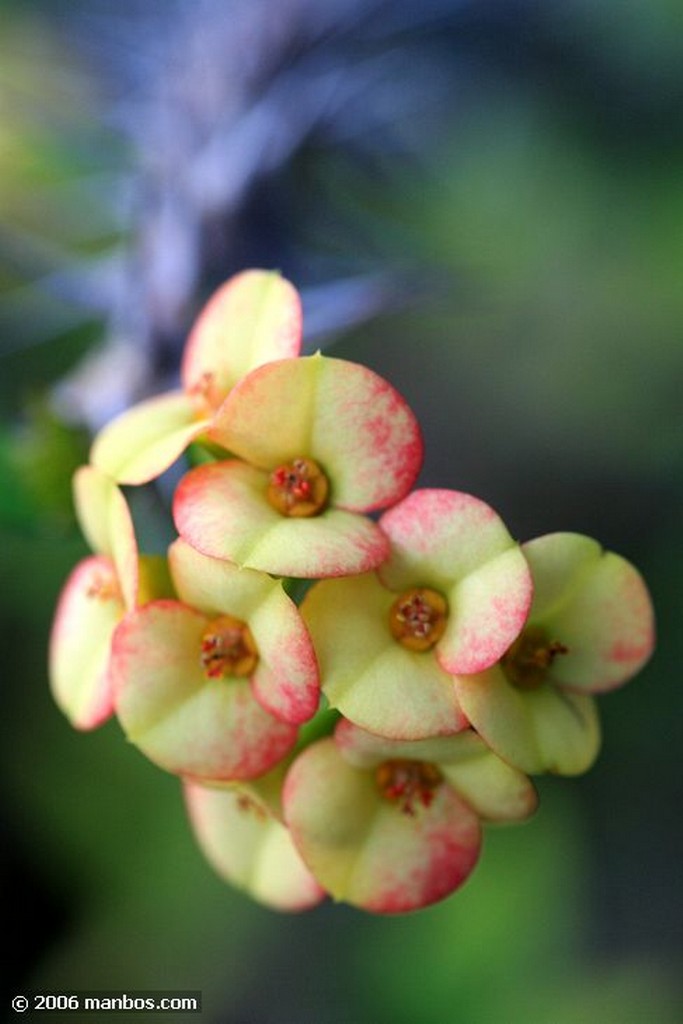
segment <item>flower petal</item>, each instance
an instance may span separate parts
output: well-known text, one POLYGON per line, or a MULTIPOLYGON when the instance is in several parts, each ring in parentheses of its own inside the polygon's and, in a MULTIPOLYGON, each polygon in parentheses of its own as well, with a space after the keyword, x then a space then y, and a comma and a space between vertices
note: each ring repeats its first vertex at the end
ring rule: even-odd
POLYGON ((216 415, 209 437, 252 464, 268 471, 296 457, 309 457, 319 463, 330 479, 332 504, 348 510, 367 511, 388 506, 408 493, 421 467, 423 448, 417 420, 401 396, 386 381, 362 365, 318 355, 310 357, 284 360, 261 367, 240 381, 216 415))
POLYGON ((127 503, 122 493, 111 478, 94 466, 82 466, 74 474, 73 483, 75 507, 80 526, 91 548, 98 554, 105 555, 113 561, 127 608, 134 607, 137 597, 139 569, 137 547, 133 523, 127 503))
POLYGON ((449 602, 449 618, 445 633, 437 647, 437 657, 444 670, 453 674, 478 672, 496 662, 519 634, 528 614, 531 601, 531 576, 524 557, 497 514, 485 503, 467 494, 443 489, 416 490, 380 518, 380 526, 391 541, 391 555, 378 571, 383 582, 395 592, 416 586, 428 586, 442 592, 449 602))
POLYGON ((388 549, 386 539, 374 522, 362 516, 332 508, 315 517, 300 519, 283 517, 266 501, 267 474, 238 460, 199 466, 184 477, 177 488, 174 503, 174 517, 178 531, 187 542, 204 554, 277 575, 305 578, 353 574, 374 568, 386 555, 388 549))
POLYGON ((287 829, 267 812, 267 808, 240 786, 223 789, 212 789, 196 783, 186 782, 184 788, 186 802, 195 837, 204 855, 221 877, 247 892, 258 901, 274 909, 288 911, 303 910, 318 904, 326 894, 307 869, 293 843, 287 829))
POLYGON ((492 751, 478 734, 470 729, 453 738, 458 744, 451 757, 440 762, 439 766, 450 785, 483 820, 501 822, 518 821, 528 818, 538 807, 538 795, 532 783, 524 773, 505 762, 492 751))
POLYGON ((297 730, 267 713, 252 695, 248 682, 238 679, 208 679, 202 670, 200 660, 201 641, 209 620, 198 612, 172 601, 158 601, 129 614, 116 631, 113 644, 112 670, 114 679, 116 709, 127 736, 153 761, 170 772, 197 778, 235 780, 254 777, 268 770, 293 747, 297 730))
POLYGON ((112 636, 125 611, 118 584, 117 576, 111 560, 103 556, 93 556, 79 562, 68 578, 58 602, 49 644, 49 673, 51 690, 56 703, 75 727, 84 730, 95 728, 109 718, 113 710, 112 690, 109 669, 112 636))
POLYGON ((254 694, 264 708, 284 721, 299 725, 311 719, 317 710, 320 699, 320 688, 316 655, 310 637, 295 605, 283 592, 274 589, 270 599, 255 612, 249 623, 261 655, 252 680, 254 694))
POLYGON ((230 562, 203 554, 181 539, 171 543, 168 554, 171 573, 179 596, 182 602, 212 616, 227 612, 247 621, 261 605, 268 600, 274 591, 282 592, 281 584, 264 573, 255 570, 242 568, 230 562))
POLYGON ((464 711, 477 731, 492 750, 510 764, 529 774, 552 772, 562 775, 577 775, 586 771, 594 762, 600 749, 601 738, 596 703, 587 695, 572 693, 550 684, 545 684, 534 690, 523 691, 510 684, 499 666, 477 675, 454 677, 455 688, 464 711))
POLYGON ((604 551, 595 541, 577 534, 557 533, 538 538, 524 545, 523 550, 531 566, 537 592, 529 621, 542 625, 551 640, 555 638, 568 648, 567 653, 555 658, 548 671, 549 679, 563 686, 592 693, 606 691, 624 683, 639 671, 651 656, 655 641, 654 614, 648 590, 640 574, 627 560, 616 554, 604 551))
POLYGON ((299 724, 311 718, 318 707, 320 692, 316 657, 310 637, 296 606, 283 590, 281 582, 255 570, 241 569, 233 564, 203 555, 179 539, 169 549, 169 559, 178 594, 184 602, 210 615, 228 613, 247 623, 258 648, 259 661, 251 682, 255 695, 264 708, 284 721, 299 724))
POLYGON ((300 350, 302 330, 302 315, 300 298, 295 288, 277 273, 253 269, 233 276, 212 295, 200 313, 190 334, 185 349, 181 372, 184 387, 189 392, 210 374, 216 392, 224 397, 239 380, 252 369, 271 360, 297 356, 300 350))
POLYGON ((390 740, 370 733, 342 718, 335 730, 334 739, 345 760, 354 767, 371 769, 388 759, 404 759, 425 761, 438 765, 451 786, 482 819, 498 821, 513 821, 528 817, 537 808, 537 794, 530 780, 521 772, 507 764, 494 754, 473 730, 467 729, 453 736, 431 738, 412 742, 390 740))
POLYGON ((437 660, 445 670, 452 674, 467 674, 481 671, 498 661, 520 633, 526 621, 531 599, 531 582, 527 565, 519 547, 515 546, 493 558, 453 587, 448 595, 450 610, 446 631, 436 647, 437 660))
POLYGON ((416 653, 405 648, 395 641, 389 630, 389 612, 395 596, 381 586, 374 573, 346 579, 320 581, 313 586, 302 603, 301 612, 310 630, 318 657, 323 689, 331 705, 356 724, 373 732, 396 739, 414 739, 457 732, 468 725, 457 702, 451 677, 441 669, 431 651, 416 653))
POLYGON ((514 547, 514 542, 501 519, 492 508, 479 499, 465 493, 444 489, 429 488, 415 490, 381 517, 380 524, 392 543, 392 554, 379 573, 384 584, 394 591, 400 591, 415 585, 416 578, 438 590, 448 589, 456 580, 463 579, 497 556, 514 547))
POLYGON ((341 755, 333 738, 328 738, 308 747, 295 761, 286 778, 283 799, 285 813, 295 844, 312 873, 335 898, 377 913, 400 913, 429 905, 449 895, 464 882, 477 861, 482 837, 478 818, 446 783, 436 788, 431 806, 417 808, 414 814, 403 813, 399 806, 381 797, 372 773, 351 767, 341 755))
POLYGON ((577 533, 559 532, 540 537, 521 546, 533 568, 534 594, 530 619, 543 620, 545 616, 553 614, 566 600, 568 595, 576 585, 580 585, 581 577, 586 573, 590 573, 602 554, 601 544, 591 538, 577 533))
POLYGON ((385 760, 393 758, 405 758, 440 763, 459 758, 463 748, 462 744, 465 737, 471 735, 471 730, 467 729, 457 734, 445 736, 434 736, 419 740, 396 740, 370 732, 356 725, 347 719, 340 719, 336 726, 334 733, 335 741, 345 760, 354 767, 372 770, 385 760))
POLYGON ((144 483, 158 476, 178 459, 190 442, 204 432, 210 423, 210 418, 200 416, 190 398, 184 392, 171 392, 145 400, 123 412, 104 427, 96 437, 91 452, 91 462, 118 482, 131 485, 144 483))

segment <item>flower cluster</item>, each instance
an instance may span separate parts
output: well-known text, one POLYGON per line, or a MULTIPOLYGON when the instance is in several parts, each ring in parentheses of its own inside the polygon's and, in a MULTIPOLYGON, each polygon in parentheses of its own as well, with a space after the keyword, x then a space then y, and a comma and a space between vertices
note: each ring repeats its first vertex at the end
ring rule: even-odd
POLYGON ((367 910, 389 914, 420 908, 453 893, 471 873, 480 852, 483 822, 519 822, 533 814, 538 796, 529 776, 546 772, 573 775, 586 771, 599 753, 600 730, 594 695, 624 683, 646 663, 655 644, 652 606, 644 581, 630 563, 579 533, 554 533, 518 545, 494 510, 475 496, 448 489, 413 489, 421 467, 422 441, 416 417, 392 386, 364 366, 334 358, 300 355, 302 318, 298 292, 278 274, 252 270, 232 278, 209 300, 188 340, 181 370, 182 389, 141 403, 105 427, 93 444, 90 464, 75 475, 75 500, 79 522, 94 554, 77 565, 59 599, 50 645, 50 677, 55 700, 76 728, 91 729, 115 714, 126 736, 150 761, 181 778, 190 821, 201 849, 220 874, 271 907, 292 910, 310 907, 328 895, 367 910), (147 483, 168 468, 189 447, 201 456, 178 483, 172 507, 177 534, 165 557, 140 555, 122 486, 147 483))

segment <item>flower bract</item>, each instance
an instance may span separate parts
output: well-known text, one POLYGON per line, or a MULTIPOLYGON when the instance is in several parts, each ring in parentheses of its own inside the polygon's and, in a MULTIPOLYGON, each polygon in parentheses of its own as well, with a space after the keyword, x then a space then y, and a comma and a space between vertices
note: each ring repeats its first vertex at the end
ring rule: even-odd
POLYGON ((317 663, 309 635, 297 610, 277 579, 203 556, 179 539, 169 549, 170 568, 180 601, 157 601, 128 615, 115 633, 113 651, 116 709, 126 734, 149 758, 173 773, 201 779, 244 779, 263 774, 287 753, 296 741, 297 725, 309 719, 317 709, 319 694, 317 663))
POLYGON ((310 908, 320 902, 326 894, 302 861, 286 827, 251 787, 240 785, 218 788, 186 781, 184 785, 185 799, 194 834, 202 852, 220 876, 268 907, 278 910, 298 911, 310 908))
POLYGON ((278 575, 309 578, 348 575, 376 567, 388 554, 387 538, 365 513, 387 506, 406 495, 421 466, 422 443, 417 421, 404 401, 388 383, 368 369, 351 362, 317 355, 273 362, 255 369, 234 388, 212 421, 208 437, 239 458, 198 467, 182 478, 173 504, 176 525, 181 536, 203 553, 278 575))
POLYGON ((526 777, 501 762, 472 731, 454 736, 414 742, 397 742, 374 736, 342 719, 332 737, 316 742, 297 757, 286 778, 283 799, 286 821, 302 857, 317 880, 336 898, 377 913, 396 913, 417 909, 446 897, 465 881, 478 860, 481 841, 480 819, 514 820, 526 817, 536 808, 536 793, 526 777))
POLYGON ((565 775, 579 774, 591 766, 600 748, 600 729, 596 703, 592 695, 615 688, 636 674, 650 657, 654 643, 654 615, 648 591, 638 571, 623 557, 603 550, 596 541, 576 533, 556 533, 541 537, 522 545, 534 578, 535 595, 527 626, 499 663, 483 673, 455 678, 456 693, 466 715, 491 748, 508 761, 529 773, 549 771, 565 775))
POLYGON ((492 508, 471 496, 452 491, 422 490, 414 492, 380 518, 380 526, 391 542, 389 557, 377 572, 346 579, 319 581, 310 589, 301 608, 313 636, 320 663, 323 689, 331 705, 357 725, 388 738, 411 740, 457 732, 468 724, 459 702, 453 680, 454 672, 486 667, 499 658, 522 629, 531 601, 531 576, 523 555, 492 508))

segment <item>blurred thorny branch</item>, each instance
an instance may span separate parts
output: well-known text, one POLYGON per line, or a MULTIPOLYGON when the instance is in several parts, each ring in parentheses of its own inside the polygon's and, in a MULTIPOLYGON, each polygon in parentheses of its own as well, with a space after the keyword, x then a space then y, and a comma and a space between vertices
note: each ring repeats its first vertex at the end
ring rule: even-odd
MULTIPOLYGON (((397 6, 384 0, 283 0, 275 6, 263 0, 96 3, 75 2, 56 12, 47 5, 16 6, 1 36, 0 93, 4 121, 0 176, 3 199, 1 320, 4 358, 61 343, 59 355, 48 357, 50 379, 69 371, 53 396, 60 415, 93 428, 174 373, 179 347, 195 312, 212 287, 242 265, 287 266, 306 288, 307 344, 312 350, 337 331, 411 299, 423 287, 408 256, 399 253, 379 221, 360 225, 352 207, 377 179, 389 182, 401 165, 424 166, 430 138, 447 112, 460 74, 447 43, 469 21, 496 21, 498 5, 434 0, 397 6)), ((46 383, 39 367, 35 382, 46 383)))
MULTIPOLYGON (((277 0, 75 0, 68 4, 6 2, 0 40, 0 405, 7 423, 0 441, 0 468, 9 471, 15 460, 17 418, 22 421, 19 465, 38 447, 60 459, 62 477, 87 453, 86 435, 139 398, 174 384, 180 349, 199 308, 218 283, 247 265, 282 269, 303 291, 306 351, 329 346, 342 331, 441 295, 476 297, 482 274, 503 264, 528 274, 540 295, 530 254, 547 266, 542 236, 521 234, 510 215, 529 198, 541 224, 544 202, 560 210, 555 251, 565 250, 561 175, 551 196, 541 194, 515 150, 499 159, 489 124, 486 157, 496 193, 487 193, 488 176, 465 162, 464 199, 445 189, 436 223, 447 233, 451 216, 457 237, 450 253, 418 235, 424 202, 468 156, 458 141, 487 89, 496 109, 511 85, 523 115, 526 92, 556 103, 568 126, 574 109, 587 111, 581 126, 612 152, 628 152, 646 132, 650 144, 672 146, 670 106, 677 93, 675 34, 656 35, 657 19, 641 24, 631 3, 617 22, 572 3, 572 32, 561 32, 564 6, 553 1, 540 10, 529 0, 277 0), (657 66, 638 61, 639 48, 660 47, 657 66), (65 462, 64 427, 79 429, 65 462), (482 267, 481 229, 489 265, 482 267), (612 31, 615 46, 600 45, 612 31), (493 245, 485 233, 494 222, 493 245)), ((531 137, 540 173, 565 151, 538 153, 531 137)), ((525 117, 516 122, 524 149, 525 117)))

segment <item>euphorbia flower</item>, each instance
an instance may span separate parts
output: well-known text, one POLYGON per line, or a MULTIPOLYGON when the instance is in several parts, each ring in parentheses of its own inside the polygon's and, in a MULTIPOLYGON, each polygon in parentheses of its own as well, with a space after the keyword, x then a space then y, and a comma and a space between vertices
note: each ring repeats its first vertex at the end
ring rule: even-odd
POLYGON ((62 591, 56 611, 49 647, 49 677, 54 700, 76 728, 85 730, 94 728, 108 719, 114 710, 109 668, 111 641, 114 630, 126 611, 156 596, 168 595, 170 587, 163 560, 149 556, 139 557, 132 520, 124 497, 112 480, 93 467, 83 466, 74 475, 74 501, 80 526, 95 555, 81 560, 71 573, 62 591))
POLYGON ((319 691, 317 664, 310 638, 296 607, 278 582, 267 575, 205 557, 178 539, 169 550, 170 569, 180 601, 157 601, 128 615, 115 632, 113 651, 116 709, 126 735, 154 762, 173 773, 200 779, 235 780, 251 778, 266 772, 293 747, 297 734, 297 725, 309 719, 318 707, 319 691))
POLYGON ((499 821, 524 819, 536 809, 536 794, 528 778, 501 762, 470 729, 455 736, 412 742, 397 742, 372 735, 343 720, 337 726, 334 737, 321 740, 301 752, 288 773, 283 792, 284 815, 297 848, 312 874, 335 898, 378 913, 398 913, 423 907, 449 895, 465 881, 477 862, 481 841, 480 818, 499 821))
POLYGON ((159 475, 179 457, 190 442, 206 432, 223 400, 238 380, 254 368, 270 360, 298 355, 301 343, 302 319, 300 299, 293 286, 277 274, 259 270, 249 270, 234 276, 215 292, 200 314, 188 338, 181 367, 182 389, 148 399, 126 411, 102 429, 92 448, 91 461, 121 483, 141 484, 159 475))
POLYGON ((388 555, 388 539, 364 513, 387 506, 402 498, 412 485, 421 465, 422 445, 418 424, 405 402, 385 380, 359 364, 320 356, 274 361, 253 371, 233 389, 213 420, 208 436, 240 458, 198 467, 185 476, 175 493, 174 514, 179 534, 203 553, 278 575, 298 577, 337 576, 363 572, 378 565, 388 555))
MULTIPOLYGON (((247 784, 234 784, 219 788, 186 781, 184 791, 189 817, 196 840, 205 857, 222 878, 248 893, 259 902, 276 910, 298 911, 310 908, 320 902, 326 894, 304 864, 281 817, 272 811, 272 803, 263 799, 259 790, 247 784)), ((278 793, 281 773, 275 768, 278 778, 278 793)))
POLYGON ((319 659, 324 691, 331 705, 356 724, 382 736, 407 740, 454 733, 467 725, 453 683, 453 673, 478 671, 494 663, 517 637, 525 621, 531 601, 531 579, 526 560, 496 513, 487 504, 466 494, 445 490, 418 490, 385 514, 378 523, 392 545, 390 556, 376 573, 347 579, 319 581, 309 590, 301 611, 312 632, 319 659))
POLYGON ((500 756, 530 774, 548 771, 573 776, 590 768, 600 748, 600 731, 596 705, 592 695, 620 686, 639 671, 651 655, 654 644, 654 614, 646 585, 637 570, 620 555, 604 551, 596 541, 575 533, 553 533, 528 542, 522 549, 530 564, 534 581, 534 600, 526 628, 497 665, 480 674, 455 678, 455 686, 459 701, 475 728, 500 756))

